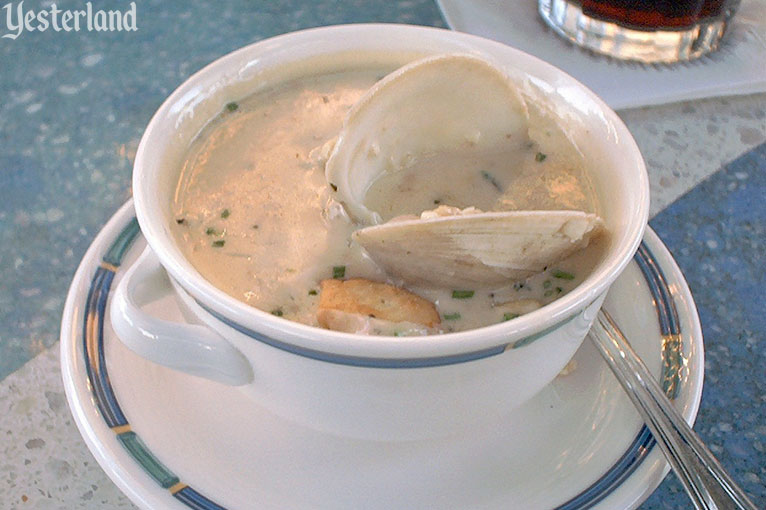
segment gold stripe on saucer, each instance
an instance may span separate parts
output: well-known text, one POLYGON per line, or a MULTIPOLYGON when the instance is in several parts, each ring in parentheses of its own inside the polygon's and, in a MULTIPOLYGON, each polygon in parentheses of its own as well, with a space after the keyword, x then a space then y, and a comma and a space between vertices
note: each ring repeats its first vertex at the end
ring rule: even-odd
POLYGON ((181 490, 187 487, 187 484, 186 484, 182 482, 179 482, 168 488, 171 494, 175 494, 181 490))
POLYGON ((112 429, 113 432, 118 435, 127 432, 131 431, 131 427, 130 424, 123 424, 125 425, 121 425, 113 426, 112 429))
POLYGON ((662 335, 663 347, 668 345, 673 348, 677 348, 681 343, 681 334, 674 334, 666 334, 662 335))
POLYGON ((118 271, 118 267, 108 262, 103 261, 100 263, 100 267, 115 273, 118 271))
POLYGON ((97 346, 97 319, 95 310, 91 309, 85 318, 86 332, 86 348, 88 355, 88 359, 94 373, 98 373, 100 369, 97 346))
POLYGON ((680 390, 680 384, 684 375, 685 363, 682 354, 682 339, 680 334, 663 334, 662 339, 663 367, 663 372, 661 380, 663 389, 669 398, 674 399, 680 390))

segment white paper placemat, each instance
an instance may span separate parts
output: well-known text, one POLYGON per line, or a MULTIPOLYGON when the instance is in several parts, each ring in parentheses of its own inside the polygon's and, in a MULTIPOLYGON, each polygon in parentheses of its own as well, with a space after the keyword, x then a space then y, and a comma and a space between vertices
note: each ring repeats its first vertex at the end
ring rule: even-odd
POLYGON ((560 37, 547 27, 538 14, 536 0, 436 0, 448 24, 452 29, 494 39, 536 56, 566 71, 597 93, 614 109, 620 109, 708 97, 766 92, 766 0, 743 0, 720 50, 697 61, 671 66, 651 66, 617 61, 579 48, 560 37))

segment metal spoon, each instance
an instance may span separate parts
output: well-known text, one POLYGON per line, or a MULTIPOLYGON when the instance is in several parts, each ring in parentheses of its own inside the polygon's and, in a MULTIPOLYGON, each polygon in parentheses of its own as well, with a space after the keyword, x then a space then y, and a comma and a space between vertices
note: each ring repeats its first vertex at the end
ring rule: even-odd
POLYGON ((689 495, 696 509, 703 510, 727 510, 732 509, 759 510, 724 470, 718 461, 667 398, 647 368, 635 352, 615 322, 605 310, 601 309, 588 336, 595 345, 631 399, 649 428, 668 461, 689 495))

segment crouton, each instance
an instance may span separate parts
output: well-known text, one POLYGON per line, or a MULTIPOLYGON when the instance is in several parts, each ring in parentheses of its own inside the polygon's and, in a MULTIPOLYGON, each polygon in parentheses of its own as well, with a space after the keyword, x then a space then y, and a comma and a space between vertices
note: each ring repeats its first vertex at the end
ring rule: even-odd
POLYGON ((436 327, 431 327, 411 322, 393 322, 349 312, 338 310, 324 309, 317 312, 318 321, 324 328, 336 331, 366 335, 387 336, 422 336, 441 333, 440 329, 436 327))
POLYGON ((405 289, 360 278, 347 279, 349 280, 330 279, 322 281, 317 320, 321 326, 330 329, 347 330, 349 319, 345 314, 355 314, 362 317, 395 323, 412 323, 430 328, 438 327, 441 318, 433 303, 405 289))

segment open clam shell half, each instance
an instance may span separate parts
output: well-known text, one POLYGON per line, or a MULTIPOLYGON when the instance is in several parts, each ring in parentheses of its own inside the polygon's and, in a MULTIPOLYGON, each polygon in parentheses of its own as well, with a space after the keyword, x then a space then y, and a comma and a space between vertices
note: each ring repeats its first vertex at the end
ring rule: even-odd
POLYGON ((469 143, 475 153, 509 144, 520 145, 528 142, 528 114, 526 106, 514 83, 499 69, 483 59, 468 54, 450 54, 428 57, 408 64, 385 77, 364 94, 349 112, 325 167, 326 177, 336 191, 336 195, 352 219, 362 224, 377 224, 382 222, 381 215, 365 206, 365 196, 372 183, 386 174, 400 172, 417 164, 428 155, 452 150, 469 143))
POLYGON ((489 287, 506 285, 511 282, 524 280, 588 245, 592 237, 601 231, 603 223, 597 215, 578 211, 509 211, 505 212, 474 212, 462 215, 436 216, 397 220, 355 231, 354 237, 383 269, 414 286, 457 288, 479 285, 489 287))

